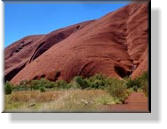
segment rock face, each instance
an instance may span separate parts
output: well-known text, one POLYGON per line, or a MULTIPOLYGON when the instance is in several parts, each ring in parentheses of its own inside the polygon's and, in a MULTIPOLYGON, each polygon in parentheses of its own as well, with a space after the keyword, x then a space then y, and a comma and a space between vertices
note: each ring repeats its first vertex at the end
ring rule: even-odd
POLYGON ((59 79, 63 79, 69 81, 76 75, 80 75, 86 77, 91 76, 97 73, 105 74, 111 77, 115 77, 120 78, 127 76, 137 77, 138 76, 148 69, 148 8, 148 4, 146 3, 139 4, 133 3, 118 10, 110 13, 104 16, 99 19, 78 24, 61 29, 50 33, 46 35, 30 36, 22 39, 13 44, 5 49, 5 80, 9 80, 13 83, 18 83, 23 80, 40 79, 38 78, 44 77, 50 80, 54 81, 59 79))
POLYGON ((93 21, 89 21, 87 22, 86 22, 78 24, 68 27, 54 31, 46 35, 41 35, 29 36, 22 39, 14 43, 5 49, 5 81, 10 80, 22 69, 28 64, 31 62, 39 56, 46 51, 55 44, 58 43, 66 38, 71 34, 74 32, 75 32, 80 28, 82 28, 89 23, 93 21))

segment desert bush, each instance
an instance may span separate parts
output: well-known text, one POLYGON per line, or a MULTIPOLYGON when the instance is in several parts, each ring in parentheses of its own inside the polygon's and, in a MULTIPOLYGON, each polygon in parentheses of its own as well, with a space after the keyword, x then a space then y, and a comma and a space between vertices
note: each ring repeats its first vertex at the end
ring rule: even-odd
POLYGON ((84 89, 89 87, 88 82, 87 82, 85 78, 84 80, 84 78, 80 76, 75 76, 77 77, 74 77, 73 81, 72 79, 73 84, 72 82, 73 86, 72 87, 80 88, 84 89))
POLYGON ((144 80, 148 80, 148 72, 145 72, 140 76, 137 78, 144 80))
POLYGON ((11 83, 7 81, 5 84, 5 94, 11 94, 12 92, 12 84, 11 83))
POLYGON ((46 90, 45 87, 40 87, 40 91, 43 92, 47 91, 46 90))
POLYGON ((85 89, 85 88, 90 89, 104 89, 108 84, 108 78, 106 76, 99 74, 97 74, 93 76, 88 78, 84 78, 80 76, 78 76, 74 77, 72 81, 70 83, 70 87, 76 88, 80 88, 85 89))
POLYGON ((16 85, 13 89, 13 91, 21 91, 32 90, 28 87, 23 86, 19 85, 16 85))
POLYGON ((90 81, 99 80, 105 80, 107 77, 104 75, 100 74, 96 74, 88 79, 92 80, 90 81))
POLYGON ((141 89, 142 89, 146 96, 148 96, 148 74, 149 73, 145 72, 139 77, 138 76, 138 81, 139 79, 142 86, 141 89))
POLYGON ((143 88, 143 92, 144 92, 147 97, 148 95, 148 90, 149 92, 148 88, 148 84, 149 83, 145 84, 143 88))
POLYGON ((46 89, 44 90, 53 88, 56 89, 65 89, 69 88, 68 85, 68 83, 67 82, 63 80, 59 80, 55 82, 50 81, 44 78, 43 78, 39 80, 35 80, 27 81, 26 80, 22 81, 17 85, 15 85, 14 89, 15 91, 19 91, 34 90, 38 90, 42 91, 40 90, 44 91, 41 89, 46 89))
POLYGON ((40 90, 40 88, 54 88, 55 87, 55 83, 45 79, 46 78, 43 78, 39 80, 33 80, 30 82, 31 88, 36 90, 40 90))
POLYGON ((44 87, 45 85, 46 84, 42 82, 44 81, 38 80, 32 80, 31 83, 31 88, 35 90, 41 89, 40 88, 40 87, 44 87))
POLYGON ((132 80, 131 78, 126 79, 126 82, 127 88, 131 88, 135 91, 139 90, 137 89, 147 90, 148 88, 148 77, 147 72, 144 72, 142 75, 137 78, 132 80))
POLYGON ((59 80, 55 82, 55 88, 58 89, 68 89, 69 87, 68 83, 64 80, 59 80))
POLYGON ((123 102, 126 98, 128 96, 127 89, 125 81, 116 79, 110 79, 109 82, 108 86, 106 90, 108 91, 108 94, 109 92, 111 96, 115 98, 113 99, 117 99, 121 102, 123 102))
POLYGON ((133 80, 130 78, 129 78, 126 83, 127 87, 127 88, 131 88, 135 91, 136 91, 140 88, 142 87, 141 83, 139 79, 135 79, 133 80))
POLYGON ((87 79, 88 86, 91 88, 100 89, 105 89, 103 88, 107 87, 108 83, 108 79, 105 75, 99 74, 95 74, 95 75, 87 79))
POLYGON ((31 88, 30 81, 24 80, 22 81, 18 84, 14 86, 16 87, 13 87, 13 91, 21 91, 30 90, 31 88))
POLYGON ((71 89, 81 89, 80 85, 75 81, 73 79, 71 82, 67 84, 68 86, 66 87, 69 87, 71 89))

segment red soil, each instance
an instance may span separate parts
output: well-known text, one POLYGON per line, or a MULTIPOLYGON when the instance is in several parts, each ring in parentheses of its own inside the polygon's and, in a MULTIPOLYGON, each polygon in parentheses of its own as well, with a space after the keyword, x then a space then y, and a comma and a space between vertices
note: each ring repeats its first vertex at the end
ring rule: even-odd
POLYGON ((148 107, 148 98, 146 97, 145 96, 143 93, 135 93, 135 92, 131 94, 126 101, 126 104, 120 104, 108 105, 104 107, 103 106, 103 110, 111 112, 149 112, 148 107))
POLYGON ((111 77, 121 78, 130 74, 133 78, 138 76, 145 71, 147 71, 147 66, 148 62, 147 57, 148 39, 148 18, 147 3, 141 4, 137 4, 133 3, 114 12, 112 12, 100 18, 93 21, 90 21, 67 27, 50 33, 46 35, 35 36, 27 37, 18 41, 5 49, 5 80, 11 80, 12 83, 18 83, 22 80, 26 80, 37 79, 44 77, 50 80, 64 79, 68 81, 72 79, 74 76, 79 75, 87 77, 95 74, 96 73, 100 73, 105 74, 111 77), (25 45, 22 46, 23 40, 25 45))

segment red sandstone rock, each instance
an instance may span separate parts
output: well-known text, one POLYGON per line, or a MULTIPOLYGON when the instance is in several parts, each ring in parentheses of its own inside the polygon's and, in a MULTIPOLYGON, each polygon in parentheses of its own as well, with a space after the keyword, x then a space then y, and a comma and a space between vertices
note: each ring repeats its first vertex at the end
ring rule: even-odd
POLYGON ((5 80, 10 80, 22 69, 29 63, 31 62, 39 56, 46 51, 55 44, 58 43, 66 38, 70 35, 91 22, 93 21, 87 21, 89 22, 85 22, 78 24, 74 25, 64 28, 54 31, 46 35, 42 35, 30 36, 24 38, 12 44, 5 49, 5 80))
POLYGON ((111 77, 115 77, 119 78, 130 75, 133 77, 140 75, 143 71, 147 71, 148 62, 147 58, 148 42, 148 17, 147 4, 146 3, 142 4, 131 4, 120 9, 116 11, 110 13, 104 16, 99 19, 92 21, 86 22, 55 31, 46 35, 38 36, 28 45, 24 47, 18 52, 16 58, 14 55, 8 56, 15 50, 19 48, 18 46, 21 44, 21 40, 10 46, 5 50, 5 76, 6 80, 11 80, 12 83, 18 83, 22 80, 27 80, 36 79, 44 77, 50 80, 64 79, 68 81, 72 79, 74 76, 79 75, 87 77, 97 73, 105 74, 111 77), (14 71, 12 75, 10 75, 10 71, 14 71), (17 72, 19 73, 15 72, 15 68, 17 72))

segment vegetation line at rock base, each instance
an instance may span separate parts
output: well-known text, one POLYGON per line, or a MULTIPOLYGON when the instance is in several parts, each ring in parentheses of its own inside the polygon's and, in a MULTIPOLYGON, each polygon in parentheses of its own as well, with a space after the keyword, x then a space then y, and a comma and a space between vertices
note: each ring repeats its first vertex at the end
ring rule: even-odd
POLYGON ((148 88, 148 77, 147 72, 145 72, 139 77, 133 80, 130 78, 124 78, 123 80, 119 80, 115 78, 111 78, 101 74, 97 74, 88 78, 83 78, 82 76, 78 76, 74 77, 68 84, 67 82, 63 80, 59 80, 55 82, 44 79, 46 78, 42 78, 39 80, 31 80, 29 81, 25 80, 20 82, 20 84, 16 85, 11 84, 10 82, 6 82, 5 85, 5 94, 10 94, 15 91, 28 91, 39 90, 42 92, 44 92, 52 90, 56 90, 75 89, 101 89, 105 90, 109 93, 114 97, 117 98, 122 101, 127 97, 128 91, 132 91, 131 90, 135 91, 142 90, 147 96, 148 88))

